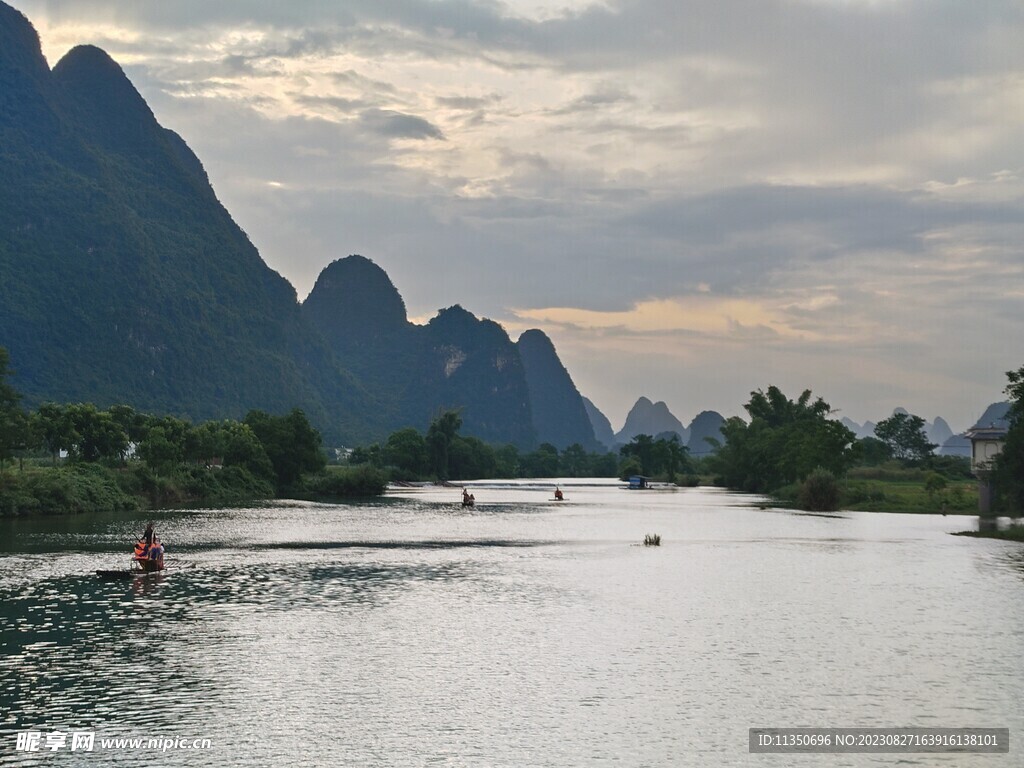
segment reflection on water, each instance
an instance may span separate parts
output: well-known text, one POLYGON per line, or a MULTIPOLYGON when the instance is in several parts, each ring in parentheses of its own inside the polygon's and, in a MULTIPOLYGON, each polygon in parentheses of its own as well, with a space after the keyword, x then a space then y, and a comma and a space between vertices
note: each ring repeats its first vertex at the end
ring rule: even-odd
MULTIPOLYGON (((1024 644, 1024 547, 947 535, 972 521, 928 516, 856 514, 809 516, 750 505, 751 499, 703 489, 648 494, 563 482, 569 501, 555 505, 548 484, 478 485, 476 508, 463 510, 452 490, 413 490, 370 504, 339 506, 291 502, 258 509, 171 511, 151 514, 168 549, 168 571, 124 581, 98 580, 94 570, 126 568, 128 547, 147 521, 114 516, 2 521, 0 533, 0 765, 37 764, 42 758, 14 751, 15 731, 89 729, 99 736, 210 738, 212 751, 151 754, 139 749, 53 756, 64 764, 135 764, 146 759, 172 765, 422 765, 761 765, 766 758, 746 754, 748 727, 913 725, 1003 727, 1020 734, 1024 676, 1015 654, 1024 644), (649 532, 661 533, 662 547, 639 546, 649 532)), ((785 760, 786 764, 850 766, 924 764, 911 755, 832 755, 785 760)), ((977 755, 928 755, 927 765, 980 765, 977 755)))

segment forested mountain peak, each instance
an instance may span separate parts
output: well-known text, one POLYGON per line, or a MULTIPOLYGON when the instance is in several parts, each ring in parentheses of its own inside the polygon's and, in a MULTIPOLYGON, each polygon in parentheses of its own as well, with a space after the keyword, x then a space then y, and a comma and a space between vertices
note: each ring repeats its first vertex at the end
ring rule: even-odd
POLYGON ((571 377, 559 358, 551 339, 542 330, 532 329, 521 334, 516 345, 523 363, 532 407, 533 424, 539 441, 549 443, 561 449, 576 443, 588 450, 594 450, 598 447, 593 427, 588 416, 584 402, 571 377))
POLYGON ((27 18, 21 12, 0 1, 0 71, 9 70, 20 70, 26 75, 40 78, 48 74, 49 68, 42 52, 38 34, 27 18))
POLYGON ((312 322, 332 341, 356 335, 375 337, 403 329, 407 323, 407 314, 403 299, 385 271, 371 260, 357 254, 334 261, 323 269, 303 306, 312 322))
POLYGON ((144 154, 150 152, 154 144, 163 140, 162 130, 148 105, 117 63, 103 49, 90 45, 80 45, 70 50, 53 69, 53 80, 61 90, 65 103, 75 114, 76 121, 92 142, 102 147, 122 153, 144 154))

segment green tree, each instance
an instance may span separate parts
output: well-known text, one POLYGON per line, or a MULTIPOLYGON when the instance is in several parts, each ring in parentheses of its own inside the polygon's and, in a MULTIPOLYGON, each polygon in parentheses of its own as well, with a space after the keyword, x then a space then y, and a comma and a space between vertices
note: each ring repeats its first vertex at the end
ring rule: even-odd
POLYGON ((521 473, 523 477, 534 478, 543 478, 558 477, 560 469, 558 449, 550 443, 542 443, 537 449, 521 457, 520 462, 521 473))
POLYGON ((574 443, 565 448, 562 452, 559 461, 562 475, 569 477, 585 477, 589 475, 590 471, 590 457, 580 443, 574 443))
POLYGON ((456 435, 448 446, 449 457, 450 477, 460 479, 478 479, 496 476, 497 464, 494 450, 478 438, 470 436, 460 436, 456 435))
POLYGON ((771 491, 802 480, 819 467, 838 477, 844 475, 855 459, 854 434, 839 422, 828 418, 832 408, 820 398, 811 401, 811 390, 805 390, 797 400, 790 400, 776 387, 772 386, 765 392, 752 392, 750 401, 745 407, 751 419, 749 424, 737 417, 729 418, 722 428, 724 442, 714 456, 708 458, 708 466, 727 487, 753 492, 771 491))
POLYGON ((431 424, 426 435, 426 441, 430 456, 431 469, 439 481, 445 481, 450 477, 449 456, 449 447, 462 425, 462 419, 457 411, 446 411, 438 416, 431 424))
POLYGON ((611 478, 618 476, 618 463, 616 455, 612 452, 591 454, 592 459, 590 473, 592 477, 611 478))
POLYGON ((889 446, 884 442, 875 437, 868 436, 857 441, 858 458, 860 463, 866 466, 877 466, 884 463, 892 458, 892 452, 889 446))
POLYGON ((630 442, 620 448, 620 455, 624 458, 634 457, 640 465, 640 473, 646 475, 654 475, 654 456, 655 448, 653 436, 645 434, 638 434, 630 442))
POLYGON ((322 450, 322 439, 318 431, 313 428, 301 409, 293 409, 288 415, 278 417, 259 410, 251 411, 244 420, 262 444, 273 467, 279 490, 293 487, 304 474, 322 471, 326 465, 326 458, 322 450))
POLYGON ((840 492, 836 478, 831 472, 819 467, 809 473, 802 483, 798 492, 798 502, 802 508, 811 511, 831 511, 838 508, 840 492))
POLYGON ((520 476, 520 457, 518 448, 514 445, 508 444, 495 450, 496 469, 495 476, 503 478, 512 478, 520 476))
POLYGON ((430 459, 427 442, 423 436, 415 429, 410 427, 396 431, 389 436, 383 448, 383 457, 385 464, 394 467, 406 477, 419 477, 426 474, 430 471, 429 463, 430 459))
POLYGON ((32 435, 31 425, 27 416, 20 406, 21 396, 7 380, 12 372, 8 369, 9 357, 7 350, 0 346, 0 469, 5 461, 11 458, 16 450, 24 449, 30 444, 32 435))
POLYGON ((145 437, 137 446, 136 452, 141 460, 157 474, 167 474, 184 461, 184 453, 182 444, 176 441, 163 426, 153 426, 148 429, 145 437))
POLYGON ((1008 395, 1010 402, 1008 418, 1010 424, 1002 450, 994 462, 992 479, 998 505, 1007 513, 1017 517, 1024 516, 1024 365, 1017 370, 1007 372, 1008 383, 1004 391, 1008 395))
POLYGON ((109 408, 108 412, 113 420, 122 428, 131 443, 139 443, 144 437, 150 419, 146 415, 138 412, 129 405, 114 405, 109 408))
POLYGON ((937 446, 928 442, 925 430, 925 420, 918 416, 900 412, 877 424, 874 431, 877 438, 887 445, 893 457, 905 463, 918 463, 928 459, 937 446))
POLYGON ((103 459, 111 461, 123 461, 128 451, 129 443, 127 434, 108 412, 100 411, 90 403, 66 406, 78 442, 72 448, 71 455, 80 461, 95 462, 103 459))
POLYGON ((57 458, 61 451, 66 451, 69 455, 81 439, 80 435, 76 432, 72 415, 67 407, 56 403, 43 403, 32 416, 35 431, 39 436, 43 445, 51 455, 53 467, 57 465, 57 458))

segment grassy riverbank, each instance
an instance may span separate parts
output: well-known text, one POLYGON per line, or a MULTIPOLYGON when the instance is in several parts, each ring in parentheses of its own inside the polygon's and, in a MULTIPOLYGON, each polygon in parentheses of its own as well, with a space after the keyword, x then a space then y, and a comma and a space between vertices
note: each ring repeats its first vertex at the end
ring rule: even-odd
POLYGON ((183 466, 174 471, 157 475, 140 462, 129 462, 126 466, 109 467, 94 463, 70 463, 59 466, 28 466, 23 470, 10 470, 0 473, 0 517, 108 512, 201 505, 210 506, 232 506, 279 496, 319 501, 330 501, 344 498, 373 496, 383 493, 385 480, 382 474, 369 468, 350 468, 331 467, 325 472, 304 476, 297 483, 278 494, 272 483, 239 466, 210 469, 205 467, 183 466))
MULTIPOLYGON (((904 513, 976 515, 978 508, 977 482, 972 479, 959 479, 939 478, 935 473, 920 469, 853 468, 845 477, 838 480, 839 497, 837 510, 904 513)), ((798 508, 799 486, 793 485, 779 490, 773 497, 778 503, 798 508)))

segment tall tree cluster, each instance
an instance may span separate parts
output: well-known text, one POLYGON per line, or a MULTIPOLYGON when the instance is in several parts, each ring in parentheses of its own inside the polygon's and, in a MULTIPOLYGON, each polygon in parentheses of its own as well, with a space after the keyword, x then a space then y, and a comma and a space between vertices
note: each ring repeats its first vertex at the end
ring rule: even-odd
POLYGON ((1008 383, 1004 391, 1008 395, 1011 405, 1008 415, 1010 425, 1003 448, 995 462, 993 477, 997 502, 1005 512, 1015 516, 1024 516, 1024 366, 1014 371, 1007 372, 1008 383))
POLYGON ((838 421, 827 418, 832 411, 830 405, 820 398, 812 400, 812 391, 806 390, 795 400, 788 399, 776 386, 770 386, 767 391, 755 390, 745 408, 751 418, 749 424, 738 417, 728 419, 722 429, 724 443, 709 461, 709 466, 727 487, 752 492, 768 492, 803 480, 819 467, 841 477, 853 464, 856 456, 854 433, 838 421))

